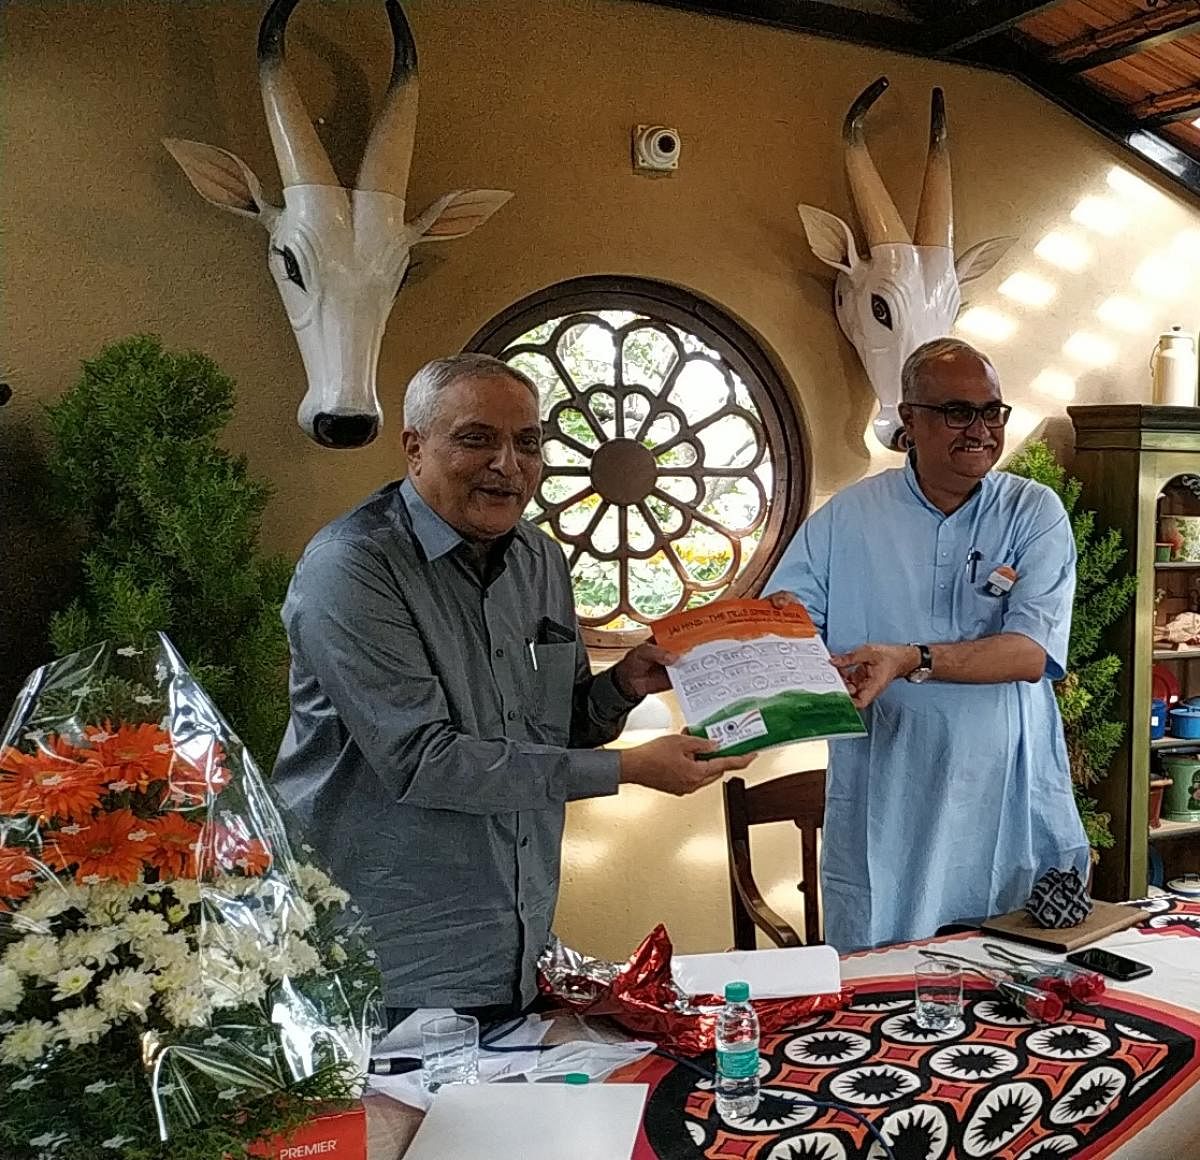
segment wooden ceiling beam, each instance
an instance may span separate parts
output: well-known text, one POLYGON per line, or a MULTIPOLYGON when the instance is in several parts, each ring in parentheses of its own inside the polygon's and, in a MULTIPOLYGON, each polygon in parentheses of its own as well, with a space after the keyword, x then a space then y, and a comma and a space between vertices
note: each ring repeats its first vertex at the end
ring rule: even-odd
POLYGON ((1200 161, 1171 140, 1153 131, 1152 127, 1132 120, 1129 110, 1108 99, 1082 80, 1045 61, 1011 38, 1002 38, 977 48, 969 57, 972 62, 1009 73, 1183 187, 1195 197, 1200 197, 1200 161))
POLYGON ((997 36, 1037 13, 1057 6, 1063 0, 980 0, 955 16, 933 19, 927 18, 923 35, 927 42, 931 53, 938 55, 953 55, 980 42, 997 36))
POLYGON ((923 26, 917 21, 866 13, 815 0, 652 0, 642 0, 656 5, 714 16, 749 21, 798 32, 926 56, 923 26))
POLYGON ((1169 7, 1153 10, 1105 28, 1095 30, 1056 47, 1047 55, 1050 61, 1073 73, 1081 73, 1149 50, 1200 31, 1200 0, 1184 0, 1169 7))
POLYGON ((1152 96, 1128 106, 1128 114, 1141 128, 1150 129, 1195 116, 1200 110, 1200 85, 1195 85, 1152 96))

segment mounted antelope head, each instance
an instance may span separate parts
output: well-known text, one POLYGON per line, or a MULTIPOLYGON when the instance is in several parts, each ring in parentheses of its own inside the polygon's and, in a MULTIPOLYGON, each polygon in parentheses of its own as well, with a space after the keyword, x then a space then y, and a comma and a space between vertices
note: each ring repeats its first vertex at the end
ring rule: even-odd
POLYGON ((835 286, 836 314, 843 332, 856 349, 881 405, 872 427, 883 446, 898 450, 901 370, 908 355, 923 343, 950 333, 961 302, 960 287, 990 270, 1016 239, 1009 237, 991 239, 973 247, 954 260, 951 179, 944 100, 940 87, 932 92, 930 141, 922 194, 913 237, 907 230, 867 150, 863 125, 868 111, 889 85, 882 77, 862 92, 850 107, 843 124, 846 167, 853 201, 864 229, 869 257, 860 257, 855 236, 843 219, 807 204, 798 207, 809 243, 817 257, 838 271, 835 286))
POLYGON ((192 141, 168 138, 164 143, 202 197, 218 207, 259 221, 269 231, 269 265, 299 345, 309 385, 296 417, 302 430, 323 447, 344 448, 363 446, 375 438, 383 419, 376 391, 376 369, 382 337, 392 306, 406 275, 413 245, 467 236, 513 195, 495 190, 453 191, 406 224, 405 197, 414 143, 418 96, 417 55, 410 27, 397 0, 385 0, 394 43, 393 67, 384 106, 374 123, 353 189, 342 188, 306 110, 286 62, 284 42, 286 24, 298 0, 272 0, 260 25, 257 48, 261 88, 269 131, 282 179, 284 207, 277 207, 264 200, 259 180, 241 159, 222 149, 192 141))

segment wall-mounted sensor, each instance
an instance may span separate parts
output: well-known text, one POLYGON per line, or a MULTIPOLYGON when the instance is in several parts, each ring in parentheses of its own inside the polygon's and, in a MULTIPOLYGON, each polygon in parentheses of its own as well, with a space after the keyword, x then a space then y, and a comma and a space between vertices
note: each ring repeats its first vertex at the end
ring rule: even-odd
POLYGON ((678 169, 681 141, 678 132, 672 128, 654 125, 637 125, 633 132, 633 159, 635 169, 656 172, 667 172, 678 169))

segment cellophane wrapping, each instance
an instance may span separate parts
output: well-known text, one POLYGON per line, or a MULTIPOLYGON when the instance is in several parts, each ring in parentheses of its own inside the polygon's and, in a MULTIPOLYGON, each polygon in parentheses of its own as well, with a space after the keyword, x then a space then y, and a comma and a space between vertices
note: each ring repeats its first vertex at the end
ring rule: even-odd
MULTIPOLYGON (((691 1057, 715 1049, 716 1020, 724 999, 710 995, 687 996, 672 979, 673 946, 665 926, 660 924, 646 937, 628 961, 620 963, 596 959, 566 947, 556 936, 539 959, 539 987, 541 992, 588 1016, 607 1016, 626 1029, 671 1050, 691 1057)), ((851 1000, 852 992, 846 989, 838 993, 752 1001, 763 1034, 786 1027, 812 1015, 841 1008, 851 1000)))
POLYGON ((355 1098, 361 1088, 379 1015, 379 975, 356 907, 310 858, 308 846, 294 847, 255 762, 164 635, 134 645, 100 644, 35 671, 19 695, 0 740, 0 1157, 9 1158, 237 1160, 257 1138, 296 1126, 321 1106, 355 1098))

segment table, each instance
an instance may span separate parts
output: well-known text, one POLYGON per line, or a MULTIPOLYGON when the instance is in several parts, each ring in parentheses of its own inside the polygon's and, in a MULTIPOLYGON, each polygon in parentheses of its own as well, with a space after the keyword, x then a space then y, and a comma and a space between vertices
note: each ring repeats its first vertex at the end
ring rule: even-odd
MULTIPOLYGON (((864 1129, 846 1115, 805 1107, 802 1093, 821 1090, 856 1108, 904 1146, 897 1156, 947 1160, 1029 1160, 1060 1156, 1154 1160, 1200 1153, 1200 903, 1164 898, 1147 901, 1147 923, 1097 944, 1152 965, 1154 974, 1129 984, 1111 983, 1103 1004, 1047 1029, 1024 1022, 991 995, 973 994, 966 1032, 942 1037, 917 1030, 911 1020, 911 973, 922 947, 939 945, 981 959, 983 936, 961 935, 844 957, 842 979, 856 990, 855 1006, 764 1038, 765 1089, 762 1122, 734 1132, 714 1117, 710 1087, 696 1075, 655 1056, 618 1074, 614 1081, 650 1083, 651 1091, 634 1160, 876 1160, 864 1129)), ((385 1098, 368 1099, 369 1160, 398 1160, 419 1123, 420 1113, 385 1098)))

